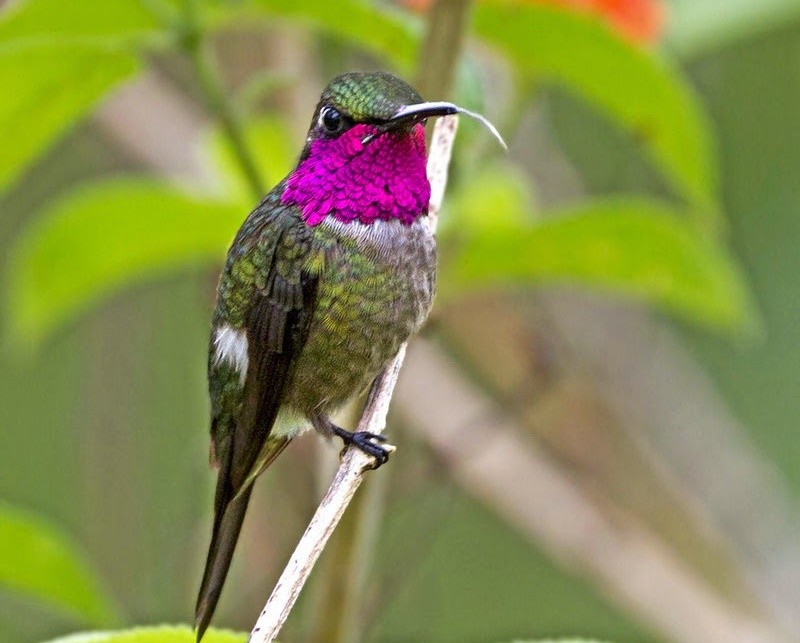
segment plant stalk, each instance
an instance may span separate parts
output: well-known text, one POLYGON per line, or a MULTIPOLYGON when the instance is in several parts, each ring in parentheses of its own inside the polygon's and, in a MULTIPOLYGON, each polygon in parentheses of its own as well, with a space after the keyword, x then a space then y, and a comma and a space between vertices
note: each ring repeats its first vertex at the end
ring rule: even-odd
POLYGON ((447 100, 451 97, 456 78, 457 66, 460 59, 468 26, 471 6, 471 0, 436 0, 429 11, 426 33, 422 49, 421 62, 417 71, 415 85, 422 96, 431 99, 435 94, 437 99, 447 100))
POLYGON ((255 200, 259 201, 265 193, 264 183, 255 160, 255 156, 246 139, 243 125, 224 89, 217 63, 213 55, 201 22, 197 17, 197 8, 192 0, 186 0, 185 5, 185 21, 182 26, 184 30, 181 40, 182 47, 191 61, 197 81, 209 110, 219 122, 225 135, 231 146, 235 158, 250 188, 255 200))

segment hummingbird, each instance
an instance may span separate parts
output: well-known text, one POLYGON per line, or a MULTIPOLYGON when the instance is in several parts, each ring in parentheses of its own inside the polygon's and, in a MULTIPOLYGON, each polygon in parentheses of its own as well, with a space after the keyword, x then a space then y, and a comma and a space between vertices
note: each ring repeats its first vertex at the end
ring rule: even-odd
POLYGON ((420 328, 432 307, 436 277, 436 244, 427 218, 430 187, 426 174, 425 119, 463 112, 480 119, 495 132, 485 119, 449 102, 425 102, 410 85, 388 72, 347 73, 334 78, 322 92, 296 167, 261 200, 236 233, 219 281, 209 349, 208 372, 211 412, 210 460, 217 473, 211 541, 196 606, 195 623, 198 643, 209 625, 225 581, 255 480, 295 438, 311 426, 325 437, 335 436, 373 456, 375 469, 390 457, 383 436, 344 429, 333 422, 329 416, 347 401, 364 392, 410 336, 420 328))

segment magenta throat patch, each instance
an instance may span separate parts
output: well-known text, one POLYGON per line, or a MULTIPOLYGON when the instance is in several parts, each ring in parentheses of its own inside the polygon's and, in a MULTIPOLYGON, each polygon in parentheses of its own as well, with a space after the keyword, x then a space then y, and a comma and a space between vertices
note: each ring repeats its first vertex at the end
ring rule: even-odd
POLYGON ((289 177, 281 201, 285 204, 295 204, 300 207, 304 221, 313 227, 329 216, 343 222, 357 221, 366 225, 379 220, 398 220, 408 226, 427 212, 430 195, 430 186, 427 179, 424 128, 418 123, 409 134, 381 133, 365 145, 362 139, 378 131, 374 125, 358 124, 334 139, 318 139, 312 142, 309 155, 289 177))

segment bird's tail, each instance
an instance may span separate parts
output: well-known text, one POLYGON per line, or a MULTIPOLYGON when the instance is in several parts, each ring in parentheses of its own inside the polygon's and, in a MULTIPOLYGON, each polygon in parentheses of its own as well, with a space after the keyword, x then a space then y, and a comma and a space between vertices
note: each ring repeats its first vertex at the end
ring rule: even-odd
POLYGON ((195 615, 196 641, 200 643, 214 613, 228 572, 252 491, 252 483, 243 489, 230 501, 216 509, 213 531, 202 581, 197 600, 195 615))

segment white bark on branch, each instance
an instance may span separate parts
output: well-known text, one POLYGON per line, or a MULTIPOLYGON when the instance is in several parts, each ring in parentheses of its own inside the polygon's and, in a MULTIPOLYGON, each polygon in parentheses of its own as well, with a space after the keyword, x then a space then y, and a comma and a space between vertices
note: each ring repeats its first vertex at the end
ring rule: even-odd
MULTIPOLYGON (((336 475, 290 559, 252 630, 249 643, 269 643, 275 639, 294 605, 316 562, 362 481, 364 472, 370 469, 374 458, 351 446, 346 452, 336 475)), ((435 127, 428 160, 427 171, 431 187, 429 218, 431 229, 435 231, 447 180, 447 172, 458 121, 456 115, 438 119, 435 127)), ((399 372, 405 356, 406 348, 405 343, 376 383, 356 430, 380 434, 385 428, 387 413, 399 372)))

